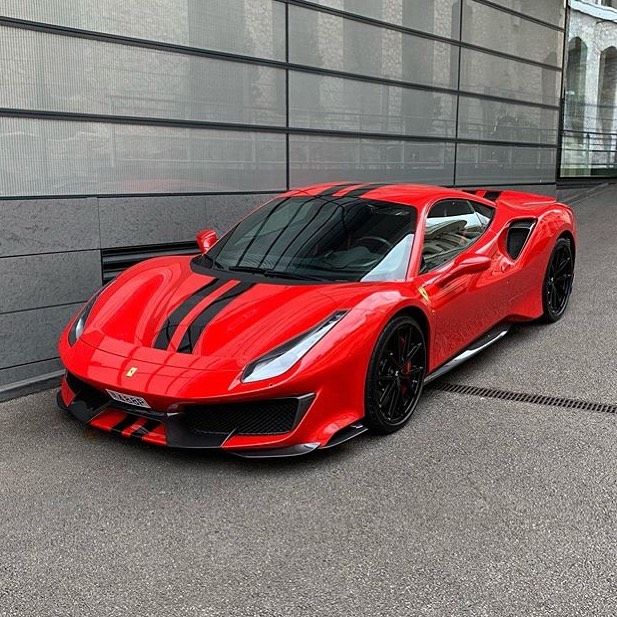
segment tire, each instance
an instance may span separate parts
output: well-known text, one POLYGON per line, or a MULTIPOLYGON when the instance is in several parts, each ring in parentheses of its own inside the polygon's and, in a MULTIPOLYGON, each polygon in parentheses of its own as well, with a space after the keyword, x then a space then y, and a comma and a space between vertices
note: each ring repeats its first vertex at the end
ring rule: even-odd
POLYGON ((386 326, 378 338, 369 363, 365 387, 365 424, 373 433, 388 434, 397 431, 407 423, 414 412, 422 392, 427 362, 425 336, 417 322, 409 316, 402 315, 394 318, 386 326))
POLYGON ((551 254, 545 275, 542 288, 543 314, 541 320, 545 323, 555 323, 563 317, 567 308, 572 289, 574 274, 574 254, 571 239, 561 237, 557 241, 551 254))

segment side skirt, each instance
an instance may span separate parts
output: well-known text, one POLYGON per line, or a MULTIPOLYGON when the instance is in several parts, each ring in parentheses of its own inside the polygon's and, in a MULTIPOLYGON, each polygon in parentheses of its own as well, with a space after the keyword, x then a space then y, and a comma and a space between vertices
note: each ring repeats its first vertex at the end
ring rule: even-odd
POLYGON ((424 383, 426 385, 442 376, 465 362, 505 336, 508 332, 511 326, 508 322, 497 326, 475 341, 462 352, 449 361, 444 364, 425 378, 424 383))

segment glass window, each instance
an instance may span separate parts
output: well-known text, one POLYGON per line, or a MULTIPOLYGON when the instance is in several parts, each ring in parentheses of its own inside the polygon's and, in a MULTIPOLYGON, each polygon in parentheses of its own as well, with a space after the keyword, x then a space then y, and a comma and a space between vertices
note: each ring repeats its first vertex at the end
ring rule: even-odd
POLYGON ((40 0, 3 0, 0 4, 0 15, 13 18, 42 22, 57 25, 193 47, 284 60, 285 54, 285 8, 283 3, 271 0, 167 0, 140 0, 136 3, 116 0, 65 0, 61 2, 40 0))
POLYGON ((440 142, 428 143, 409 141, 320 136, 290 135, 290 165, 291 185, 300 186, 320 182, 346 180, 354 181, 399 182, 418 182, 438 184, 454 184, 454 145, 440 142))
POLYGON ((463 26, 463 41, 489 49, 493 49, 519 57, 542 62, 554 66, 560 66, 562 57, 563 33, 549 26, 545 26, 493 7, 466 0, 464 5, 463 26))
POLYGON ((455 95, 367 82, 330 76, 296 72, 290 72, 289 101, 290 126, 294 127, 313 128, 360 132, 400 134, 422 136, 454 137, 455 131, 455 95))
POLYGON ((481 144, 459 143, 457 147, 457 184, 462 185, 471 185, 476 183, 497 185, 507 183, 525 182, 546 183, 555 182, 556 174, 556 148, 542 147, 507 146, 488 144, 481 144))
POLYGON ((566 9, 564 0, 491 0, 496 4, 500 5, 507 8, 560 27, 564 27, 566 9))
POLYGON ((461 56, 460 89, 464 91, 500 97, 514 101, 519 100, 557 106, 559 102, 560 71, 556 69, 550 69, 507 58, 500 57, 470 49, 462 49, 461 56))
POLYGON ((285 124, 285 71, 281 69, 150 49, 15 28, 0 27, 0 107, 112 115, 279 125, 285 124))
POLYGON ((459 104, 458 125, 458 137, 467 139, 488 140, 517 143, 524 142, 556 145, 558 137, 559 110, 472 97, 461 96, 459 104))
POLYGON ((430 271, 450 261, 474 242, 485 232, 489 225, 493 215, 493 210, 481 204, 475 204, 466 200, 444 200, 436 204, 430 209, 426 222, 422 256, 421 273, 430 271))
POLYGON ((405 280, 415 231, 417 212, 413 207, 384 202, 374 202, 357 198, 308 196, 275 199, 248 216, 231 231, 202 259, 205 265, 225 270, 254 272, 268 276, 298 279, 384 281, 405 280))
POLYGON ((399 0, 313 0, 318 4, 393 24, 446 37, 459 38, 459 0, 423 0, 419 1, 399 0))
POLYGON ((404 33, 301 7, 289 5, 289 53, 291 62, 361 75, 372 76, 426 85, 457 88, 458 49, 450 44, 404 33))
POLYGON ((577 3, 577 9, 569 12, 567 56, 564 74, 564 99, 560 170, 560 176, 605 177, 617 177, 617 52, 615 34, 617 27, 612 16, 617 13, 608 10, 600 11, 584 3, 577 3))
POLYGON ((12 196, 157 193, 186 193, 279 190, 285 186, 285 135, 275 133, 119 124, 0 117, 0 178, 1 196, 12 196))

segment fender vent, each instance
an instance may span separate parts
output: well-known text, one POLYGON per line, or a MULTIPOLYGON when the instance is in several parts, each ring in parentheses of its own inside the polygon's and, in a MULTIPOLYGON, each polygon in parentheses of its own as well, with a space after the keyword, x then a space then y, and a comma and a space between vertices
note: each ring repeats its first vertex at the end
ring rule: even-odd
POLYGON ((104 284, 115 278, 120 273, 131 266, 150 258, 168 255, 178 255, 195 254, 200 252, 195 241, 153 245, 105 249, 101 250, 103 281, 104 284))
POLYGON ((496 201, 500 196, 502 192, 503 191, 488 191, 484 194, 484 198, 490 201, 496 201))
POLYGON ((506 249, 512 259, 517 259, 522 251, 528 239, 535 224, 535 219, 518 220, 511 224, 508 230, 507 235, 506 249))
POLYGON ((562 397, 525 393, 466 385, 447 383, 431 383, 431 388, 442 391, 466 395, 510 401, 520 402, 548 406, 552 406, 587 411, 609 413, 617 414, 617 405, 573 399, 562 397))
POLYGON ((475 195, 494 202, 499 198, 503 191, 499 190, 475 189, 463 189, 464 192, 475 195))

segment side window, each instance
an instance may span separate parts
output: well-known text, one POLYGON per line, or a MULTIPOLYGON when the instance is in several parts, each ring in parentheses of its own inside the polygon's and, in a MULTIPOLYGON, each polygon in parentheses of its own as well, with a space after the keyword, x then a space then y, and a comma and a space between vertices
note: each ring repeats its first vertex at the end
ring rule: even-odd
POLYGON ((494 212, 492 208, 476 203, 465 200, 444 200, 434 205, 429 212, 426 222, 424 242, 422 253, 422 263, 421 272, 427 272, 451 260, 481 236, 488 227, 494 212))

